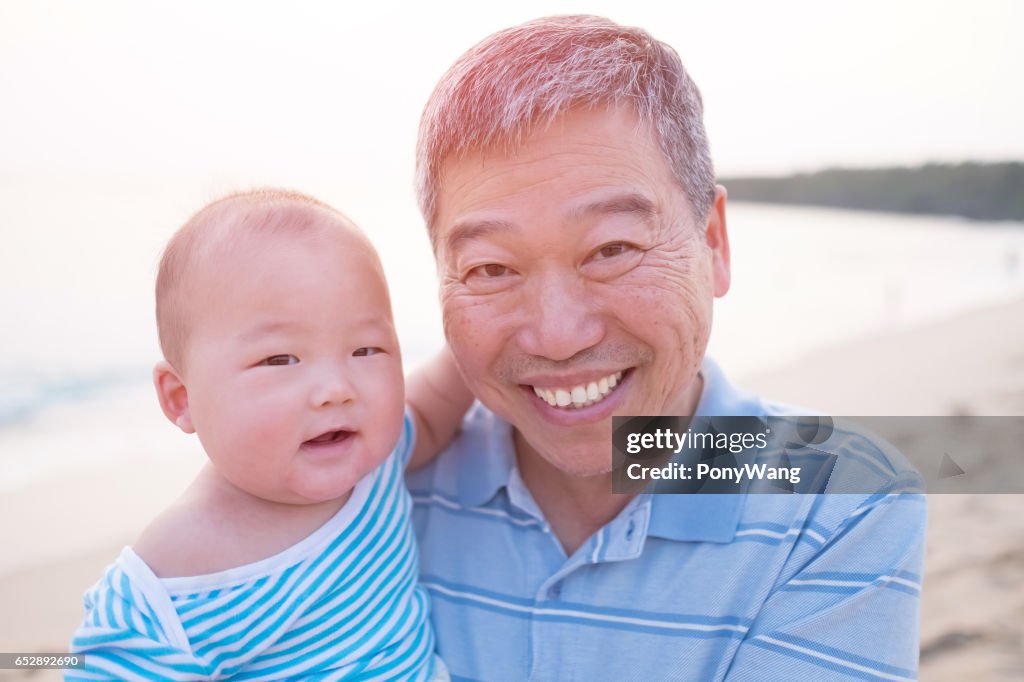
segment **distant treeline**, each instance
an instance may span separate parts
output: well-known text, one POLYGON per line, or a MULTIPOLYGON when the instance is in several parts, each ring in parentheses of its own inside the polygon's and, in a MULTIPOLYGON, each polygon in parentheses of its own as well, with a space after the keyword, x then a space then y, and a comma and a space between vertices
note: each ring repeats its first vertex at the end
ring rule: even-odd
POLYGON ((817 172, 776 178, 758 177, 721 178, 719 182, 727 187, 731 200, 814 205, 857 209, 914 213, 955 215, 980 220, 1024 220, 1024 162, 994 163, 930 164, 911 168, 829 169, 817 172))

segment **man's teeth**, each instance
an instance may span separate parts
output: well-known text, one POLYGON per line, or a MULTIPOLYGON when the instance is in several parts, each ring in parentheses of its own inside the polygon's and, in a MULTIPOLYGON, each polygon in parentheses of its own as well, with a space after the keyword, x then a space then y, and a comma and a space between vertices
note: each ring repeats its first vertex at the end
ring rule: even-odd
POLYGON ((567 407, 576 408, 585 407, 601 401, 613 390, 622 376, 622 372, 620 371, 597 380, 569 388, 547 389, 534 386, 533 389, 536 395, 553 407, 567 407))

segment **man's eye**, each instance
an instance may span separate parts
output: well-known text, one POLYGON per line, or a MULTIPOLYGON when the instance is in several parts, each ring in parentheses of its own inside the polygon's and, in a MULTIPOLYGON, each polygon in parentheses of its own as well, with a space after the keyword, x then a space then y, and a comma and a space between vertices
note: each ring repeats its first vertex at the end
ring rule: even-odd
POLYGON ((486 279, 493 279, 506 276, 511 273, 511 269, 501 264, 491 263, 478 266, 470 270, 468 274, 470 277, 474 276, 486 279))
POLYGON ((280 366, 296 364, 300 361, 296 356, 289 354, 282 354, 278 355, 270 356, 263 360, 261 364, 271 366, 280 366))
POLYGON ((621 255, 634 248, 628 244, 620 242, 615 242, 600 247, 594 254, 593 258, 598 259, 612 258, 621 255))
POLYGON ((357 349, 353 353, 353 357, 362 357, 375 355, 379 353, 384 353, 383 349, 378 347, 362 347, 357 349))

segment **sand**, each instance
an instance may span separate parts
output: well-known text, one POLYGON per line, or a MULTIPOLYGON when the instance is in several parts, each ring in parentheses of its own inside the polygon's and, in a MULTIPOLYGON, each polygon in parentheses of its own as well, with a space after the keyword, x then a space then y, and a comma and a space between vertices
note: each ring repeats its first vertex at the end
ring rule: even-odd
MULTIPOLYGON (((179 456, 168 456, 166 443, 159 454, 139 455, 152 441, 130 440, 101 467, 69 472, 0 496, 0 615, 0 651, 63 652, 82 614, 81 595, 154 513, 172 500, 203 462, 194 446, 183 448, 179 456)), ((740 378, 739 382, 772 398, 846 415, 871 414, 1024 414, 1024 301, 969 313, 923 327, 860 340, 814 353, 794 365, 740 378)), ((1024 678, 1024 495, 931 495, 927 555, 922 601, 921 680, 1007 680, 1024 678)), ((171 444, 178 442, 154 410, 135 422, 134 431, 171 444)), ((139 394, 94 410, 89 422, 97 432, 112 426, 125 400, 152 400, 139 394)), ((59 672, 0 671, 0 680, 56 680, 59 672)), ((58 425, 42 423, 41 431, 58 425)))
MULTIPOLYGON (((795 365, 744 378, 742 384, 774 399, 818 408, 835 415, 1024 415, 1024 301, 975 311, 924 327, 866 339, 814 353, 795 365)), ((1024 680, 1024 495, 929 495, 929 524, 922 596, 920 679, 925 680, 1024 680)), ((1017 453, 1024 467, 1024 443, 1017 453)))

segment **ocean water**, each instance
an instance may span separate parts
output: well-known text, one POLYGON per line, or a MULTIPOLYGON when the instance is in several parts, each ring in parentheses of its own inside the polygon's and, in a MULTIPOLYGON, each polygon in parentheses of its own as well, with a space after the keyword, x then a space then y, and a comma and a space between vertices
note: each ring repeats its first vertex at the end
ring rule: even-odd
POLYGON ((811 350, 849 340, 906 329, 972 309, 1012 301, 1024 295, 1024 223, 984 223, 956 218, 747 203, 735 205, 729 213, 733 274, 731 291, 717 302, 710 351, 736 372, 762 371, 792 361, 811 350))
MULTIPOLYGON (((5 244, 0 261, 0 491, 18 487, 58 471, 71 470, 141 449, 174 452, 184 441, 161 416, 149 386, 151 366, 159 357, 153 314, 152 286, 161 246, 178 225, 207 200, 239 186, 215 179, 0 177, 0 222, 5 244)), ((771 369, 814 349, 845 340, 899 329, 1024 295, 1024 224, 976 223, 959 219, 736 203, 729 210, 733 278, 731 291, 717 302, 710 351, 732 374, 771 369)), ((442 337, 432 256, 411 197, 398 201, 325 177, 315 187, 301 186, 353 216, 380 249, 389 280, 397 324, 407 365, 413 365, 440 345, 442 337)))

